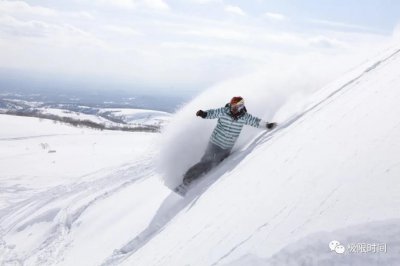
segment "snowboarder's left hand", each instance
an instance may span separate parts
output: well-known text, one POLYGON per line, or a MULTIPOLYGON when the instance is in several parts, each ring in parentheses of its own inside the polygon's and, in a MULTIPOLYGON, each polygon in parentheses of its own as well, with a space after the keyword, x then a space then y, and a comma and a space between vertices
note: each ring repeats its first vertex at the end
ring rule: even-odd
POLYGON ((270 130, 274 129, 277 125, 277 123, 273 122, 271 123, 266 123, 266 124, 267 129, 271 129, 270 130))

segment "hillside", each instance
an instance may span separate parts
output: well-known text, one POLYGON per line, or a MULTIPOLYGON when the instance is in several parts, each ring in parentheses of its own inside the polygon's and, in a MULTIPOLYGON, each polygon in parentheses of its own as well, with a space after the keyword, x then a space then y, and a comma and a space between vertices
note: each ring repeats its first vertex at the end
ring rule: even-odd
MULTIPOLYGON (((1 175, 2 201, 0 212, 0 258, 5 265, 200 265, 320 265, 328 261, 333 265, 392 265, 399 260, 400 248, 396 230, 400 216, 400 120, 397 116, 400 112, 400 50, 392 50, 372 59, 316 93, 301 111, 287 111, 288 105, 282 105, 268 119, 278 120, 279 126, 275 131, 254 131, 248 135, 250 141, 236 149, 232 155, 208 175, 183 198, 171 192, 163 183, 177 182, 156 171, 157 160, 164 159, 159 150, 171 148, 163 145, 163 134, 135 133, 83 130, 36 120, 0 116, 0 125, 5 129, 0 138, 1 169, 8 169, 1 175), (333 253, 328 247, 332 239, 347 244, 372 241, 387 244, 387 253, 369 254, 367 259, 347 251, 341 255, 333 253), (34 128, 35 132, 21 134, 24 125, 34 128), (300 256, 308 251, 311 256, 300 256)), ((183 118, 181 126, 173 121, 168 131, 195 132, 183 118)), ((192 116, 196 103, 182 109, 171 120, 192 116)), ((192 159, 203 151, 184 146, 186 153, 178 155, 192 159)), ((196 145, 209 136, 188 135, 196 145)), ((178 132, 172 146, 185 141, 178 132)), ((182 169, 189 161, 181 162, 177 160, 173 166, 182 169)), ((203 129, 212 128, 213 121, 203 129)))
MULTIPOLYGON (((0 265, 51 265, 63 258, 64 249, 68 246, 75 231, 75 221, 98 204, 144 177, 152 172, 145 169, 151 167, 154 154, 154 144, 160 134, 138 132, 102 131, 75 127, 34 118, 4 115, 0 115, 0 171, 0 265)), ((131 209, 127 206, 127 212, 131 209)))
MULTIPOLYGON (((398 49, 381 56, 326 87, 315 96, 314 100, 304 112, 282 122, 279 129, 270 133, 262 133, 245 149, 237 153, 208 176, 209 180, 219 178, 205 193, 192 196, 186 206, 171 221, 125 261, 123 265, 224 265, 251 254, 258 258, 268 258, 290 243, 315 232, 328 231, 373 221, 399 218, 400 188, 399 176, 400 172, 399 146, 400 126, 399 113, 400 55, 398 49)), ((325 252, 329 252, 327 242, 325 252)))

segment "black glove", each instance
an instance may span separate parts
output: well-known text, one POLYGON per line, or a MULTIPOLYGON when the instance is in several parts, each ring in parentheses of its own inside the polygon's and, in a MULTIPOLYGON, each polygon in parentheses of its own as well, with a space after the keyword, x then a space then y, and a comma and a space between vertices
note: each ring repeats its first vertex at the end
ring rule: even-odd
POLYGON ((201 110, 199 110, 198 112, 197 110, 196 116, 199 116, 203 118, 206 118, 207 114, 208 113, 201 110))
POLYGON ((277 125, 278 124, 274 122, 270 123, 267 122, 266 126, 268 130, 269 128, 270 130, 275 128, 277 125))

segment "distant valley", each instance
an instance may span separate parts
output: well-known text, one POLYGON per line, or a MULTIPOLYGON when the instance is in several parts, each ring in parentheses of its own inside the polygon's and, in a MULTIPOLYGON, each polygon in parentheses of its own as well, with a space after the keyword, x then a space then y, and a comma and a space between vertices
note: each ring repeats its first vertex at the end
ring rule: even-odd
MULTIPOLYGON (((170 113, 162 110, 155 110, 153 104, 158 101, 150 96, 129 97, 118 93, 115 95, 108 94, 104 95, 93 93, 81 93, 80 97, 75 96, 71 93, 59 94, 28 93, 0 92, 0 113, 5 114, 22 116, 37 117, 41 119, 50 119, 56 122, 65 123, 80 127, 86 127, 104 130, 142 131, 147 132, 159 132, 164 125, 169 121, 170 113)), ((172 110, 173 100, 161 106, 168 110, 172 110)))

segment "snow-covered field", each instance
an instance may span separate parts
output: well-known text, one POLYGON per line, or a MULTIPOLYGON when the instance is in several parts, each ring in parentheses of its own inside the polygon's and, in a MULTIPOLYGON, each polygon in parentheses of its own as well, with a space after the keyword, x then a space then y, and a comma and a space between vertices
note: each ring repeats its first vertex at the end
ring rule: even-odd
POLYGON ((46 114, 54 115, 59 117, 63 117, 72 118, 78 120, 86 120, 107 125, 113 125, 112 121, 106 119, 102 117, 98 116, 94 114, 86 114, 78 112, 70 111, 65 109, 51 108, 38 108, 38 109, 41 113, 46 114))
POLYGON ((129 124, 152 125, 159 125, 164 126, 170 119, 171 114, 161 111, 150 110, 142 109, 136 109, 106 108, 102 108, 99 113, 103 113, 107 112, 118 118, 120 118, 125 122, 129 124))
MULTIPOLYGON (((0 216, 1 224, 0 257, 3 265, 16 265, 23 264, 38 265, 57 262, 72 239, 72 227, 79 224, 79 228, 85 228, 85 224, 80 221, 81 215, 95 209, 99 202, 107 202, 117 194, 117 201, 106 207, 102 206, 97 210, 101 213, 124 212, 128 213, 137 208, 140 212, 134 218, 140 217, 138 224, 146 223, 146 214, 158 204, 160 199, 150 197, 152 193, 140 187, 149 183, 154 187, 162 183, 154 176, 152 168, 156 141, 160 134, 148 133, 130 133, 114 131, 99 131, 87 129, 81 129, 65 125, 55 124, 48 120, 0 115, 1 130, 0 135, 0 179, 0 216), (147 206, 140 203, 140 198, 148 198, 147 206), (119 205, 121 198, 125 203, 119 205), (142 183, 133 186, 135 182, 142 183), (147 191, 144 196, 139 196, 147 191), (122 194, 117 193, 124 190, 122 194)), ((122 231, 114 236, 120 240, 129 239, 129 233, 122 231)), ((110 242, 108 252, 112 252, 115 243, 110 242)), ((89 219, 89 228, 94 228, 93 219, 89 219)), ((133 223, 128 231, 135 233, 135 228, 133 223)), ((112 228, 117 229, 117 221, 112 221, 112 228)), ((121 220, 120 223, 131 224, 130 220, 121 220)), ((92 214, 94 220, 102 214, 92 214)), ((105 236, 94 231, 94 235, 105 236)), ((111 219, 119 220, 118 215, 111 219)), ((74 243, 79 239, 74 236, 74 243)), ((84 229, 83 234, 90 233, 84 229)), ((96 250, 100 250, 95 246, 91 245, 96 250)), ((87 239, 92 241, 94 236, 87 239)), ((77 245, 80 250, 85 249, 77 245)), ((83 235, 84 240, 88 235, 83 235)))
POLYGON ((129 125, 164 126, 170 119, 170 114, 166 112, 151 110, 141 109, 119 108, 101 108, 97 113, 93 114, 86 114, 72 111, 64 109, 50 108, 37 108, 41 113, 46 114, 55 115, 59 117, 63 117, 72 118, 78 120, 86 120, 105 125, 110 126, 122 126, 123 124, 112 121, 106 118, 114 118, 129 125))
MULTIPOLYGON (((232 155, 208 175, 182 199, 163 185, 162 177, 168 184, 172 170, 162 174, 166 162, 174 163, 173 167, 182 169, 203 150, 188 146, 182 132, 198 132, 201 127, 191 128, 189 117, 201 124, 193 114, 204 102, 202 96, 177 113, 166 132, 161 134, 96 131, 79 129, 30 118, 0 116, 0 186, 1 190, 0 219, 0 259, 4 265, 203 265, 394 265, 400 261, 400 235, 398 230, 400 215, 400 118, 400 50, 391 50, 363 65, 322 89, 299 108, 291 108, 290 101, 280 103, 269 110, 269 120, 277 120, 280 126, 274 131, 251 131, 246 138, 250 141, 236 149, 232 155), (352 244, 385 245, 385 250, 363 252, 352 249, 352 244), (169 155, 180 150, 179 144, 188 160, 170 160, 169 155), (343 245, 343 254, 330 250, 329 243, 334 240, 343 245)), ((204 135, 208 135, 213 124, 204 125, 204 135)), ((194 145, 201 144, 202 140, 192 135, 194 145)))

